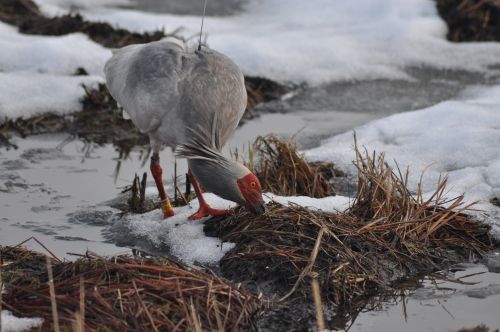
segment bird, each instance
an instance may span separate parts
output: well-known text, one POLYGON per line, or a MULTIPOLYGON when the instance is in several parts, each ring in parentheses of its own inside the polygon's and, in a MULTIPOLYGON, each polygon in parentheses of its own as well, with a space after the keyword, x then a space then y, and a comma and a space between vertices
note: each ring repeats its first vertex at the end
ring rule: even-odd
POLYGON ((175 214, 164 188, 159 154, 163 145, 174 149, 177 157, 186 158, 188 163, 188 177, 194 188, 199 202, 199 210, 190 216, 190 220, 199 220, 205 217, 230 214, 230 210, 220 210, 212 208, 204 199, 201 187, 207 191, 246 207, 255 214, 265 213, 265 207, 262 195, 262 188, 258 178, 244 165, 224 156, 221 150, 235 131, 246 107, 247 97, 243 75, 239 67, 228 57, 206 46, 191 50, 182 41, 175 38, 168 38, 145 44, 130 45, 113 51, 113 55, 106 63, 104 68, 107 87, 111 95, 123 109, 124 117, 129 118, 139 130, 149 136, 152 153, 150 168, 158 190, 164 218, 169 218, 175 214))

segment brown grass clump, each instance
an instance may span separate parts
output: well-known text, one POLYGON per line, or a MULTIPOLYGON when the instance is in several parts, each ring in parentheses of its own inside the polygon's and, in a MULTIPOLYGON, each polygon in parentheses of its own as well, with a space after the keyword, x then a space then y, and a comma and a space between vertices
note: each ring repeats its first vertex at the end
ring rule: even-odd
POLYGON ((302 195, 318 198, 335 195, 335 191, 330 179, 334 176, 336 171, 333 163, 311 163, 305 160, 298 150, 296 144, 292 141, 285 140, 273 135, 257 138, 253 146, 253 150, 254 154, 251 158, 254 163, 251 167, 260 181, 264 191, 269 191, 276 194, 289 196, 302 195))
POLYGON ((206 222, 207 230, 217 234, 225 241, 235 242, 236 246, 220 261, 224 276, 239 281, 251 279, 264 284, 272 284, 276 292, 285 298, 292 295, 308 297, 310 292, 308 280, 310 275, 317 273, 323 297, 338 305, 347 305, 366 295, 391 286, 398 279, 444 268, 453 263, 481 256, 493 246, 488 226, 474 220, 465 213, 470 206, 462 206, 463 197, 446 200, 443 195, 447 180, 441 181, 433 196, 428 200, 424 200, 420 191, 413 196, 407 189, 407 175, 396 175, 385 162, 382 155, 372 157, 357 151, 356 165, 359 173, 359 184, 357 196, 351 208, 344 213, 335 213, 315 211, 299 206, 285 206, 275 203, 268 204, 265 216, 253 216, 242 209, 231 218, 206 222))
MULTIPOLYGON (((71 330, 77 324, 83 324, 86 331, 115 331, 134 330, 163 331, 216 331, 255 330, 255 321, 260 308, 260 302, 257 297, 221 279, 200 271, 192 270, 168 259, 119 256, 108 259, 88 255, 74 262, 59 263, 52 260, 56 304, 59 323, 63 331, 71 330), (83 311, 84 317, 78 316, 83 311)), ((31 316, 41 317, 45 320, 41 330, 53 330, 53 324, 49 285, 47 285, 47 267, 41 267, 46 257, 18 248, 0 247, 0 252, 5 261, 9 256, 14 262, 4 267, 4 281, 8 292, 3 299, 3 307, 22 317, 31 316), (29 260, 38 272, 31 276, 31 265, 17 261, 19 256, 21 261, 29 260)))

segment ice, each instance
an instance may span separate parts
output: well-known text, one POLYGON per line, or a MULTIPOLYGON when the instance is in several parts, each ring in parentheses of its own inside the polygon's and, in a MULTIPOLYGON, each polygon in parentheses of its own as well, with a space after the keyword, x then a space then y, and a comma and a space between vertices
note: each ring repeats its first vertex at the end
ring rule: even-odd
MULTIPOLYGON (((370 151, 384 152, 389 163, 396 167, 396 162, 403 171, 408 166, 411 172, 410 183, 411 189, 415 190, 422 171, 425 170, 423 186, 425 191, 432 192, 441 176, 449 176, 448 197, 453 197, 465 193, 466 202, 480 201, 476 208, 483 209, 489 222, 496 224, 496 231, 500 232, 500 209, 489 202, 491 198, 500 197, 500 114, 498 110, 500 103, 500 85, 491 87, 485 87, 473 89, 464 94, 463 98, 444 102, 422 110, 393 115, 367 124, 356 129, 358 145, 370 151)), ((339 166, 353 173, 352 161, 354 157, 352 132, 347 132, 327 140, 319 147, 305 152, 309 160, 332 160, 339 166)))
MULTIPOLYGON (((372 0, 344 1, 316 0, 312 1, 288 0, 248 1, 242 13, 231 16, 205 18, 204 30, 208 36, 208 45, 232 57, 242 68, 246 74, 259 75, 282 81, 307 82, 314 84, 341 80, 386 79, 412 79, 404 68, 428 66, 443 69, 456 69, 487 72, 490 66, 500 63, 500 45, 496 43, 452 43, 446 40, 447 27, 438 15, 435 2, 430 0, 372 0)), ((110 22, 121 27, 137 31, 148 31, 164 27, 168 32, 183 26, 183 36, 195 36, 200 28, 200 16, 148 13, 125 9, 93 7, 80 11, 87 19, 110 22)), ((55 0, 37 0, 43 9, 55 0)), ((87 0, 71 0, 83 4, 87 0)))
MULTIPOLYGON (((233 243, 222 242, 217 238, 206 236, 203 230, 203 221, 191 221, 187 218, 198 209, 198 203, 196 199, 191 201, 189 206, 175 208, 175 215, 167 220, 163 218, 162 212, 158 210, 139 215, 129 215, 116 221, 112 228, 116 238, 120 242, 125 242, 129 245, 137 243, 145 244, 154 248, 168 248, 171 254, 189 264, 213 264, 218 262, 228 251, 234 247, 233 243)), ((343 211, 349 207, 351 198, 340 196, 335 196, 318 199, 303 196, 287 197, 267 193, 263 195, 266 202, 273 200, 284 205, 294 204, 313 209, 320 209, 324 211, 336 212, 343 211)), ((203 196, 212 207, 220 209, 226 209, 234 207, 235 203, 223 199, 211 193, 207 193, 203 196)), ((145 192, 151 193, 155 192, 156 188, 148 187, 145 192)))
MULTIPOLYGON (((189 264, 197 263, 202 264, 216 263, 222 258, 227 251, 235 246, 231 243, 222 243, 219 239, 212 237, 207 237, 203 231, 203 220, 199 221, 194 221, 188 220, 189 216, 197 211, 199 205, 196 199, 187 206, 175 209, 175 215, 167 220, 164 219, 161 211, 157 210, 140 215, 130 215, 117 221, 114 228, 126 233, 124 236, 144 239, 154 247, 158 248, 165 246, 170 250, 171 254, 189 264)), ((207 202, 214 208, 225 209, 234 207, 235 203, 224 200, 212 194, 205 194, 204 196, 207 202)))
POLYGON ((10 311, 5 310, 1 312, 1 332, 19 332, 29 330, 40 327, 43 323, 43 319, 39 318, 19 318, 14 316, 10 311))

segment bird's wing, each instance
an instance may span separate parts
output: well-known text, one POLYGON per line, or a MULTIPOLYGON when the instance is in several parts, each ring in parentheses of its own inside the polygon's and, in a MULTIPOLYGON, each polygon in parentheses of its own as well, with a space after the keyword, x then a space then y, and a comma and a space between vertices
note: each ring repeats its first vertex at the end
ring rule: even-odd
POLYGON ((157 130, 166 115, 175 111, 180 99, 179 85, 182 66, 182 57, 184 53, 182 46, 175 42, 162 40, 157 42, 140 45, 131 45, 115 51, 113 57, 105 64, 106 81, 111 94, 122 106, 137 127, 144 132, 151 132, 157 130))
POLYGON ((183 82, 183 86, 180 103, 180 114, 188 128, 188 138, 194 135, 205 145, 220 151, 227 141, 233 134, 246 108, 247 98, 243 75, 237 65, 222 54, 210 50, 195 53, 193 62, 194 66, 183 82))

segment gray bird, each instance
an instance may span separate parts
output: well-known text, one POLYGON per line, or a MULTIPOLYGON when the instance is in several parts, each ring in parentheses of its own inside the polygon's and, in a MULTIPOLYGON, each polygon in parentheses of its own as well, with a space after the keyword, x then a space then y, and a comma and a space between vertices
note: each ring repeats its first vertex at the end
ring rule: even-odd
POLYGON ((174 212, 164 189, 160 164, 159 152, 162 145, 167 145, 176 151, 177 156, 187 158, 189 170, 188 174, 198 197, 200 209, 189 218, 199 219, 209 215, 223 215, 230 211, 212 209, 204 200, 199 183, 206 190, 226 199, 247 207, 251 211, 258 214, 265 212, 260 183, 256 176, 245 166, 222 156, 221 149, 233 134, 245 110, 247 98, 243 75, 237 65, 226 56, 206 47, 200 48, 196 51, 189 51, 181 41, 170 38, 165 40, 138 45, 132 45, 116 50, 105 66, 105 74, 108 87, 111 94, 123 108, 124 112, 141 131, 149 136, 153 152, 151 159, 151 171, 158 189, 165 218, 172 216, 174 212))

